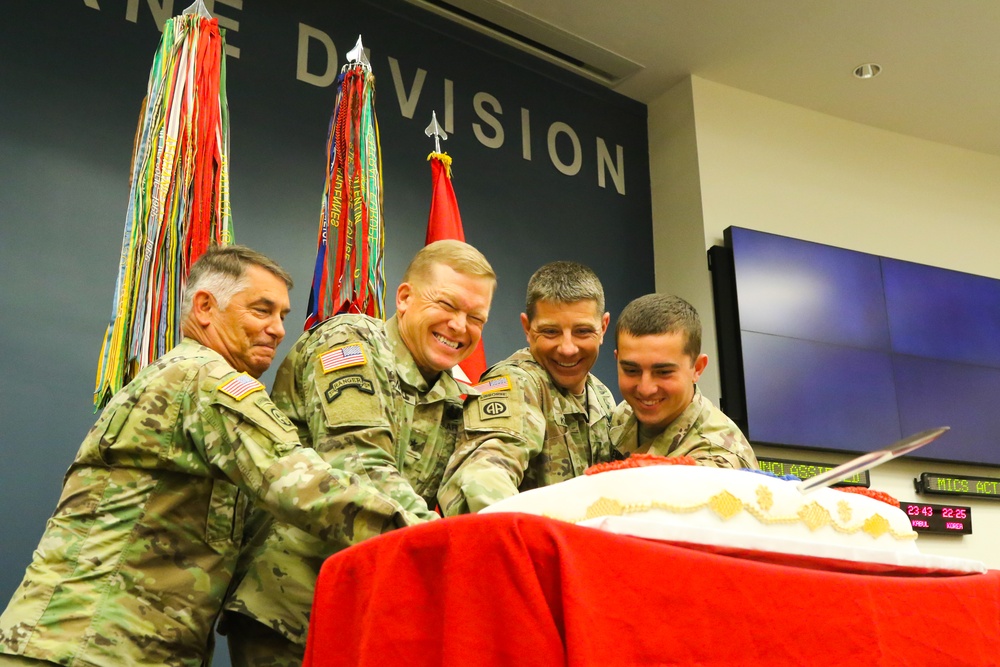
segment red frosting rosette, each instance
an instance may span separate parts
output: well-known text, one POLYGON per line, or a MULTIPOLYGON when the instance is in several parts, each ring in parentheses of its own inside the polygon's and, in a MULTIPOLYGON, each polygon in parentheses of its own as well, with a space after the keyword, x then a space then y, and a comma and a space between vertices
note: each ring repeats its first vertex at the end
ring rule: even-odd
POLYGON ((693 466, 698 464, 692 456, 667 457, 649 454, 634 454, 622 460, 595 464, 585 469, 585 474, 589 475, 616 470, 659 465, 686 465, 693 466))
POLYGON ((843 492, 864 495, 898 508, 900 507, 899 501, 888 493, 858 486, 847 486, 843 487, 833 487, 837 490, 843 492))

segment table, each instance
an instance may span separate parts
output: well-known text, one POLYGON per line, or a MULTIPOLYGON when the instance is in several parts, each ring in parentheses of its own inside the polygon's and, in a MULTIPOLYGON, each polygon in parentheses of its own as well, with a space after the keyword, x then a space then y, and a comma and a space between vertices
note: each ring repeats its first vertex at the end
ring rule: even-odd
POLYGON ((326 560, 317 583, 304 667, 374 666, 379 665, 489 667, 652 665, 793 665, 976 666, 1000 664, 1000 571, 964 576, 899 576, 834 572, 753 560, 595 530, 526 514, 466 515, 389 533, 346 550, 326 560))

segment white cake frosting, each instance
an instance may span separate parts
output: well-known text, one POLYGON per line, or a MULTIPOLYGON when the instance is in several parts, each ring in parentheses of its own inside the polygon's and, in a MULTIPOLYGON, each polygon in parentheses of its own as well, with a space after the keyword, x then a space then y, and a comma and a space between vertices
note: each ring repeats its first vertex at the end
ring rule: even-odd
MULTIPOLYGON (((570 522, 594 524, 604 517, 625 517, 677 528, 690 527, 709 530, 709 540, 716 540, 720 531, 730 536, 721 543, 733 544, 732 535, 750 536, 770 541, 797 541, 810 545, 830 545, 919 554, 915 541, 916 535, 906 514, 896 507, 866 496, 826 488, 803 494, 796 488, 796 483, 753 472, 697 466, 658 465, 616 470, 579 477, 562 483, 525 492, 488 507, 483 512, 523 512, 542 515, 570 522)), ((678 541, 687 541, 688 532, 676 532, 678 541)), ((762 543, 758 540, 750 543, 751 548, 759 548, 762 543)), ((804 552, 823 554, 821 548, 804 552)))

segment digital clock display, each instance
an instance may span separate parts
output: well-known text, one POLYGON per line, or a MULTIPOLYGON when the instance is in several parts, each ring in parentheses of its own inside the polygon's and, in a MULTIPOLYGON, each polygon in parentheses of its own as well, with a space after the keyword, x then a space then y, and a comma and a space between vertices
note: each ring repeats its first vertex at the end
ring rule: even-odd
POLYGON ((915 486, 918 493, 980 497, 985 498, 1000 498, 1000 479, 954 475, 924 472, 915 481, 915 486))
MULTIPOLYGON (((759 467, 763 471, 769 472, 780 477, 790 474, 799 477, 802 481, 833 469, 837 464, 831 464, 763 458, 758 458, 759 467)), ((835 483, 831 486, 862 486, 866 488, 870 488, 870 479, 868 471, 862 471, 835 483)))
POLYGON ((972 533, 971 507, 900 501, 900 509, 906 513, 910 519, 913 530, 917 532, 964 535, 972 533))

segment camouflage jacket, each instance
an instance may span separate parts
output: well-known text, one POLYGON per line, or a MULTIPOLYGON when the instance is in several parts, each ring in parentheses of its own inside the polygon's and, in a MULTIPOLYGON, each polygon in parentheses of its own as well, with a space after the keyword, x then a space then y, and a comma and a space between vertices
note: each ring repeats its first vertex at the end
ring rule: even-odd
MULTIPOLYGON (((447 460, 454 450, 456 434, 461 418, 463 388, 445 371, 432 386, 427 383, 400 337, 395 317, 384 323, 362 315, 342 315, 331 318, 301 336, 277 372, 273 398, 297 426, 302 442, 315 448, 333 467, 355 473, 376 489, 394 499, 420 521, 440 518, 432 509, 447 460)), ((254 539, 241 558, 236 577, 240 580, 225 608, 247 615, 278 631, 291 641, 304 645, 315 583, 321 564, 333 551, 326 545, 298 529, 260 516, 254 518, 254 539)), ((381 533, 384 521, 354 535, 355 542, 381 533)))
POLYGON ((692 402, 666 429, 645 446, 639 447, 638 422, 627 403, 623 401, 615 410, 612 422, 611 437, 616 448, 625 454, 646 453, 663 456, 690 456, 696 459, 700 465, 734 468, 759 468, 753 449, 737 425, 700 392, 697 386, 692 402))
POLYGON ((567 480, 582 474, 589 465, 611 460, 610 419, 615 404, 611 392, 593 375, 588 376, 586 386, 586 406, 570 393, 557 387, 542 366, 535 362, 528 349, 523 349, 486 371, 479 386, 482 395, 467 402, 458 447, 448 467, 438 499, 446 515, 473 512, 518 492, 567 480))
POLYGON ((199 666, 211 656, 214 621, 219 613, 236 563, 248 498, 324 539, 339 543, 351 532, 342 519, 347 515, 357 524, 379 521, 395 525, 408 522, 403 509, 386 498, 375 496, 344 473, 332 470, 312 451, 299 446, 294 426, 277 410, 257 380, 233 370, 221 355, 188 338, 142 371, 112 399, 86 437, 64 479, 63 492, 23 580, 0 619, 0 652, 68 665, 199 666))

